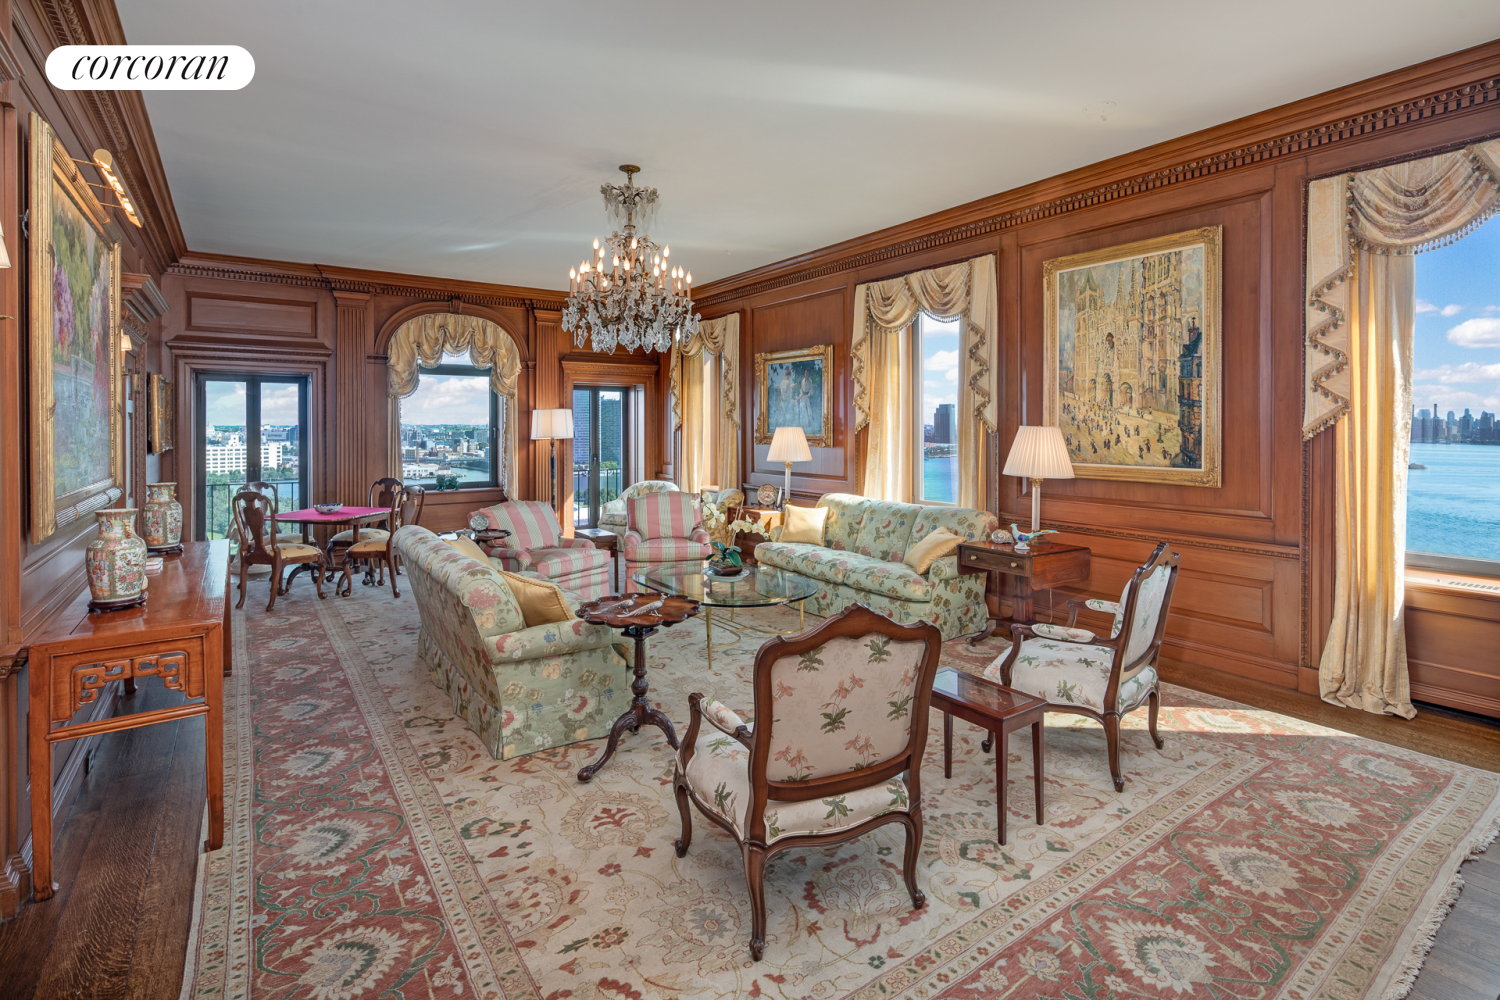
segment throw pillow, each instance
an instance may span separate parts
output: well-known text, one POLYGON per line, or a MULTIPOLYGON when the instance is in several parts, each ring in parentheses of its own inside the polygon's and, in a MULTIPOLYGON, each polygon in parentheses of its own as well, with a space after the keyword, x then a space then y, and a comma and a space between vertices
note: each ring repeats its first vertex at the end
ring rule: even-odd
POLYGON ((806 543, 820 546, 824 545, 823 534, 829 508, 796 506, 789 503, 783 508, 783 526, 778 541, 785 543, 790 542, 806 543))
POLYGON ((487 566, 491 566, 488 556, 473 539, 462 535, 452 539, 445 539, 450 546, 487 566))
POLYGON ((910 548, 902 561, 918 574, 926 574, 934 561, 955 552, 963 539, 946 527, 938 527, 926 535, 910 548))
POLYGON ((569 607, 560 588, 548 582, 500 570, 500 575, 505 578, 520 608, 527 627, 573 620, 575 616, 569 607))

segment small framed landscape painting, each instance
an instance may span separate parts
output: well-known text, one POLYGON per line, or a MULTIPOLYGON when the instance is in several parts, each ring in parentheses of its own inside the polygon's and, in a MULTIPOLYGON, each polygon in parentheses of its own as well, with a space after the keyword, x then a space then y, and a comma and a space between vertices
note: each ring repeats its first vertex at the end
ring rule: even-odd
POLYGON ((147 376, 149 387, 148 414, 148 452, 155 454, 172 449, 172 427, 174 416, 173 408, 172 383, 160 374, 152 374, 147 376))
POLYGON ((1222 228, 1209 227, 1044 262, 1045 332, 1044 424, 1061 428, 1077 477, 1215 487, 1221 486, 1221 286, 1222 228))
POLYGON ((770 444, 776 427, 801 426, 810 447, 827 447, 832 445, 832 389, 833 349, 831 343, 798 350, 755 354, 754 362, 759 401, 755 440, 757 444, 770 444))
POLYGON ((33 112, 29 117, 30 140, 29 243, 31 430, 31 540, 38 544, 63 527, 121 496, 124 442, 122 369, 120 351, 120 235, 45 120, 33 112))

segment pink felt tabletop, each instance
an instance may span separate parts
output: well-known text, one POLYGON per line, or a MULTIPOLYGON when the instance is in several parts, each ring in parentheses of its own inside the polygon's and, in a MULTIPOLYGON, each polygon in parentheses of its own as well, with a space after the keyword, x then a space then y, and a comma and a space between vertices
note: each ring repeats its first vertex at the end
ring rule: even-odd
POLYGON ((377 516, 385 516, 389 514, 389 508, 379 507, 366 507, 345 505, 339 512, 328 514, 322 514, 311 508, 285 513, 278 513, 276 517, 278 521, 309 523, 325 523, 330 524, 377 516))

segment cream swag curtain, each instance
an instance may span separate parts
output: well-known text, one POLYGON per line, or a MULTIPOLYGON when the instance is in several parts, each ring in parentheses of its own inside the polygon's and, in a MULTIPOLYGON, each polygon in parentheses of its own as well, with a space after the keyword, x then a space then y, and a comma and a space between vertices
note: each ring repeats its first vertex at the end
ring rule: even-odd
POLYGON ((418 388, 421 368, 433 368, 442 363, 445 355, 468 355, 473 366, 490 369, 490 382, 501 400, 503 438, 499 466, 500 484, 507 487, 512 482, 517 444, 516 396, 520 365, 519 351, 513 338, 497 324, 481 317, 449 313, 432 313, 413 318, 399 326, 388 345, 389 433, 389 475, 400 479, 402 467, 400 440, 400 400, 413 394, 418 388))
POLYGON ((1404 587, 1407 473, 1410 450, 1416 253, 1456 240, 1500 210, 1500 140, 1446 154, 1311 182, 1308 195, 1307 302, 1304 438, 1334 427, 1337 483, 1334 618, 1318 669, 1323 700, 1376 713, 1413 717, 1404 636, 1404 587))
POLYGON ((741 484, 739 356, 739 312, 718 318, 700 321, 699 331, 671 350, 669 361, 671 400, 669 434, 681 426, 683 434, 677 484, 686 491, 696 493, 709 482, 723 489, 736 488, 741 484), (718 387, 704 387, 701 360, 704 355, 720 357, 718 387), (706 427, 703 393, 710 391, 717 394, 718 406, 709 411, 716 414, 717 427, 706 427))
POLYGON ((904 423, 910 423, 911 387, 904 389, 885 367, 900 360, 903 353, 880 343, 884 335, 906 331, 922 311, 939 318, 962 317, 958 404, 959 506, 983 508, 986 464, 984 432, 995 433, 998 425, 998 315, 995 255, 989 254, 957 264, 912 273, 896 278, 856 286, 851 364, 854 385, 855 433, 870 427, 863 493, 879 499, 910 500, 910 482, 895 486, 893 466, 902 463, 910 470, 910 439, 911 431, 907 429, 905 451, 899 437, 904 423), (906 406, 903 412, 891 412, 894 406, 906 406))

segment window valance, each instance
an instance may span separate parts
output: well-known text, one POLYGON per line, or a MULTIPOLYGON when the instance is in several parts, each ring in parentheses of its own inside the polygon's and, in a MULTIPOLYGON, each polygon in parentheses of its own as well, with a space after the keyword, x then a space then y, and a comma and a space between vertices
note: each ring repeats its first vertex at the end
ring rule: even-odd
POLYGON ((1351 293, 1359 255, 1406 256, 1454 241, 1500 210, 1500 139, 1439 155, 1311 181, 1308 196, 1304 438, 1310 438, 1337 422, 1349 410, 1351 389, 1349 364, 1351 293))
POLYGON ((491 369, 491 385, 500 396, 511 401, 515 399, 520 368, 519 353, 514 341, 499 325, 481 317, 449 313, 432 313, 409 319, 397 329, 388 346, 389 392, 392 397, 403 398, 412 395, 418 387, 421 367, 433 368, 442 363, 444 355, 468 354, 472 365, 491 369))

